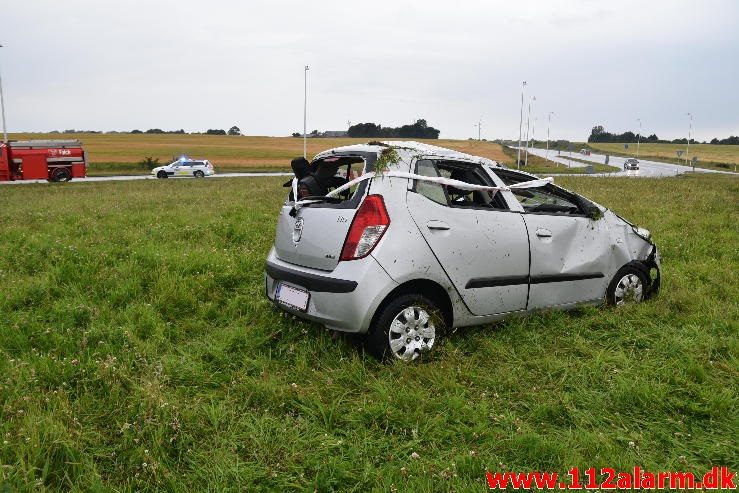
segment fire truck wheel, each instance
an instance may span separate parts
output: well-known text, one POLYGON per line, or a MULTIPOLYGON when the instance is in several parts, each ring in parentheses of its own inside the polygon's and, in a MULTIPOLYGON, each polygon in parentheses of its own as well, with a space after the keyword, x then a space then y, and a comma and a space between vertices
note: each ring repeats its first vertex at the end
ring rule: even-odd
POLYGON ((204 175, 203 171, 199 170, 197 170, 194 172, 194 176, 197 178, 203 178, 204 176, 204 175))
POLYGON ((156 178, 163 179, 168 177, 165 171, 159 171, 156 178))
POLYGON ((52 174, 51 181, 56 182, 67 182, 71 180, 71 175, 70 171, 66 168, 57 168, 52 174))

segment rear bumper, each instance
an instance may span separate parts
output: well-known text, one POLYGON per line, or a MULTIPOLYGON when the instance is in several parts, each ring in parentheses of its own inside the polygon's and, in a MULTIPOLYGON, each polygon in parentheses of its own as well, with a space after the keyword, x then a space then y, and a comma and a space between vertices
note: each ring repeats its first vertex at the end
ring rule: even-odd
POLYGON ((397 285, 372 256, 356 261, 340 262, 333 272, 329 273, 287 263, 278 259, 272 249, 265 264, 265 294, 278 308, 302 318, 320 323, 331 329, 345 332, 362 333, 367 331, 377 308, 386 295, 397 285), (305 312, 279 303, 274 299, 277 286, 279 282, 306 290, 310 293, 308 306, 305 312))
POLYGON ((275 280, 285 281, 302 286, 311 292, 342 293, 347 293, 352 292, 357 288, 358 282, 341 279, 300 271, 273 263, 268 260, 265 265, 265 269, 267 276, 275 280))

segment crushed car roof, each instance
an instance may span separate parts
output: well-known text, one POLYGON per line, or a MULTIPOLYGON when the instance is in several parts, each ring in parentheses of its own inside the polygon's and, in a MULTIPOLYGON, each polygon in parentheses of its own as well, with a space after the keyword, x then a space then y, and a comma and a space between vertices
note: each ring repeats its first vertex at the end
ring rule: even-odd
POLYGON ((434 156, 444 158, 459 160, 500 167, 500 164, 490 159, 478 156, 471 155, 454 150, 419 142, 415 141, 384 141, 380 142, 375 141, 364 144, 358 144, 339 147, 327 150, 320 153, 315 156, 314 160, 322 159, 328 156, 339 154, 366 153, 374 153, 379 154, 390 146, 398 152, 404 151, 413 156, 434 156))

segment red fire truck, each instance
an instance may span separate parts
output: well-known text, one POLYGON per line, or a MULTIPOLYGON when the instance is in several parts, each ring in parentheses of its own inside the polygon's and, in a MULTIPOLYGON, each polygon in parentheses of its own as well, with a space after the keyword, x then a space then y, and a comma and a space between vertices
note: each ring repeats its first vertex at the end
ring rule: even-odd
POLYGON ((28 141, 11 141, 6 143, 0 142, 0 181, 30 180, 39 179, 57 182, 65 182, 75 178, 84 178, 86 174, 87 163, 86 154, 79 140, 30 140, 28 141))

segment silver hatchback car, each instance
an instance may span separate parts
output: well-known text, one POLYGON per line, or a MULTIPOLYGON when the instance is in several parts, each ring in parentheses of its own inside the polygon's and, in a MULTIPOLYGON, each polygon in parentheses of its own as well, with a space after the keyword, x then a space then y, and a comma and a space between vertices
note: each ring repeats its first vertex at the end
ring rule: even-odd
POLYGON ((279 214, 275 241, 266 261, 265 288, 267 297, 283 310, 338 331, 367 334, 366 350, 380 359, 414 360, 430 349, 445 328, 486 324, 513 314, 551 308, 566 309, 585 304, 640 302, 659 291, 661 263, 650 233, 585 198, 532 175, 504 168, 493 161, 417 142, 372 142, 328 150, 317 155, 312 162, 294 160, 292 189, 279 214))

